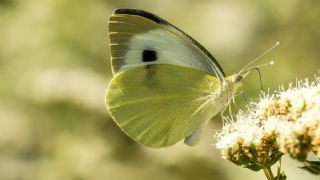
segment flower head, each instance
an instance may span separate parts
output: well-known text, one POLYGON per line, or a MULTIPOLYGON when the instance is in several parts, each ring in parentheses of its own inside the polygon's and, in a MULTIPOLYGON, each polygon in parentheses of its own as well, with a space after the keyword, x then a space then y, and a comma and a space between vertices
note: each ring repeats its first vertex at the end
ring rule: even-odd
POLYGON ((282 88, 273 94, 262 94, 258 103, 252 102, 249 104, 246 112, 241 111, 235 116, 236 122, 227 117, 227 122, 222 129, 222 131, 216 134, 217 140, 216 147, 221 149, 222 157, 238 165, 242 165, 249 168, 253 169, 252 166, 258 170, 264 167, 270 166, 278 160, 282 154, 286 153, 299 160, 305 160, 309 152, 314 152, 319 159, 320 157, 320 79, 318 76, 315 81, 311 82, 307 80, 297 82, 296 86, 290 85, 288 89, 282 88))

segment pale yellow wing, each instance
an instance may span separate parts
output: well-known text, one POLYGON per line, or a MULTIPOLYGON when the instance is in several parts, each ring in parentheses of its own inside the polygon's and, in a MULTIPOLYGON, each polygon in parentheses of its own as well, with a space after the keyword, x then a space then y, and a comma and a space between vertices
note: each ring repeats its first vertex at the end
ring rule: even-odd
POLYGON ((217 112, 213 109, 212 100, 210 94, 216 92, 221 86, 220 81, 216 78, 208 73, 187 67, 172 65, 149 65, 147 66, 141 66, 129 69, 116 75, 110 83, 107 91, 106 100, 108 109, 112 117, 119 127, 129 136, 138 142, 147 146, 154 147, 162 147, 171 145, 179 141, 189 135, 205 121, 210 119, 217 112))

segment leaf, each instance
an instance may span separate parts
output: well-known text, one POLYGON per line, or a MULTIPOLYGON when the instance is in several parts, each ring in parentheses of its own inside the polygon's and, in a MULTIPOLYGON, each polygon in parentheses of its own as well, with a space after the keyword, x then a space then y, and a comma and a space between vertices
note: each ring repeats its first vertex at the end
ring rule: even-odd
POLYGON ((257 164, 251 164, 244 167, 254 171, 260 171, 263 167, 261 165, 257 164))
POLYGON ((281 153, 272 153, 270 157, 269 155, 269 159, 267 164, 265 164, 265 166, 270 167, 273 165, 281 158, 283 154, 281 153))
POLYGON ((304 161, 306 165, 307 166, 300 167, 300 168, 308 171, 313 174, 318 175, 320 175, 320 161, 304 161))
POLYGON ((315 175, 320 175, 320 171, 316 169, 315 169, 311 166, 306 166, 302 167, 299 168, 306 170, 315 175))
POLYGON ((286 180, 287 178, 287 177, 284 173, 283 171, 280 175, 279 173, 279 176, 277 176, 276 175, 275 180, 286 180))
POLYGON ((309 164, 308 165, 316 166, 320 168, 320 161, 304 161, 309 164))

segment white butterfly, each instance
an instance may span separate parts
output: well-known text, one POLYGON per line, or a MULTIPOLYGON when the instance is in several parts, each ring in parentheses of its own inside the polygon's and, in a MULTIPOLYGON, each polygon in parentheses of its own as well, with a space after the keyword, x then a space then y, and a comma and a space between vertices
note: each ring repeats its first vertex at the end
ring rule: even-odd
POLYGON ((160 147, 169 146, 185 138, 185 143, 192 146, 198 142, 202 126, 226 107, 229 101, 236 93, 237 88, 241 85, 241 81, 250 69, 245 69, 249 64, 239 73, 226 77, 222 69, 216 60, 206 49, 190 36, 166 21, 148 12, 132 9, 116 9, 109 19, 109 33, 111 52, 112 71, 114 76, 109 85, 106 96, 106 104, 111 116, 120 128, 129 136, 136 141, 149 147, 160 147))

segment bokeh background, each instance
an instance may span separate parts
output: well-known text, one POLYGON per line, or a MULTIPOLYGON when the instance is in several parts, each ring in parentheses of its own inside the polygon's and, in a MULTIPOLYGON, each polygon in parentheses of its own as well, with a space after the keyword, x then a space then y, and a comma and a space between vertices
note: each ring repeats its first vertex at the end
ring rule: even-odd
MULTIPOLYGON (((260 63, 275 60, 275 66, 262 68, 262 81, 265 89, 276 90, 280 84, 287 84, 297 78, 310 78, 319 73, 320 61, 320 0, 259 0, 228 0, 224 1, 212 0, 153 0, 24 0, 0 0, 0 180, 9 180, 146 180, 150 179, 157 180, 237 180, 242 178, 248 180, 264 179, 263 172, 253 172, 222 160, 218 151, 212 146, 214 142, 213 133, 221 128, 221 117, 215 117, 207 130, 200 144, 195 147, 188 147, 180 143, 169 148, 155 149, 142 147, 125 136, 108 115, 105 106, 104 98, 107 85, 111 78, 107 30, 107 18, 115 8, 134 8, 143 9, 154 13, 174 24, 192 36, 205 46, 216 58, 229 75, 237 71, 247 63, 277 42, 281 42, 280 46, 262 59, 260 63)), ((297 168, 298 163, 285 157, 284 168, 290 180, 303 178, 310 180, 319 178, 297 168)), ((252 73, 245 81, 244 90, 248 98, 255 100, 259 96, 260 88, 258 73, 252 73)), ((241 97, 237 99, 236 108, 243 108, 246 103, 241 97)))

